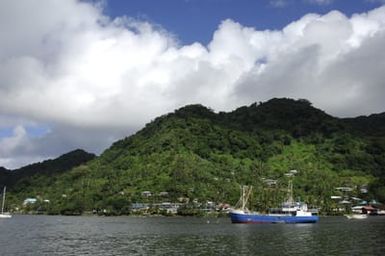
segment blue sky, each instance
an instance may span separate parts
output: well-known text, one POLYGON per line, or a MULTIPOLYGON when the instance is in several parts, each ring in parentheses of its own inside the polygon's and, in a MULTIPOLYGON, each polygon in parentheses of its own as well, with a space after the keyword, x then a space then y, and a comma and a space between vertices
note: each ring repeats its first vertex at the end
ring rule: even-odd
POLYGON ((35 0, 0 0, 0 165, 11 169, 60 155, 78 148, 99 154, 117 140, 134 133, 155 118, 185 105, 199 103, 218 111, 230 111, 241 106, 268 100, 275 97, 304 98, 333 116, 348 117, 385 112, 385 50, 385 0, 159 0, 101 0, 65 0, 57 1, 35 0))
POLYGON ((111 17, 126 16, 149 21, 153 23, 158 24, 170 32, 175 34, 184 44, 192 43, 198 41, 206 45, 212 38, 213 33, 223 19, 232 19, 246 26, 254 27, 259 30, 269 29, 270 30, 281 29, 292 21, 297 20, 306 14, 311 13, 315 13, 324 14, 333 10, 338 10, 349 16, 355 13, 365 12, 379 6, 385 1, 351 0, 317 1, 295 0, 278 0, 274 1, 268 0, 130 0, 126 1, 116 0, 107 0, 105 13, 111 17))

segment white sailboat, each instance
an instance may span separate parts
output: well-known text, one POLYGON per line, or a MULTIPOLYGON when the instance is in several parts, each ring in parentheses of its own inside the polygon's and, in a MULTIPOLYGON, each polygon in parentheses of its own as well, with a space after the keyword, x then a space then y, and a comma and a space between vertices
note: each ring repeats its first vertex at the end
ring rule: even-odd
POLYGON ((5 199, 6 193, 6 187, 4 187, 3 192, 2 208, 1 209, 0 218, 10 218, 13 216, 10 213, 6 212, 4 212, 5 199))

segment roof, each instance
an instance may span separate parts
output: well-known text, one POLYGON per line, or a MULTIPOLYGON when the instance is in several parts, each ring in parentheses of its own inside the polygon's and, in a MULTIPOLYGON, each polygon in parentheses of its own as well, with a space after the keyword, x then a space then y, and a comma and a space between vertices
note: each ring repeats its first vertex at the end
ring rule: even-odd
POLYGON ((369 211, 371 211, 375 210, 377 209, 373 207, 370 205, 366 205, 368 206, 364 206, 361 208, 369 211))

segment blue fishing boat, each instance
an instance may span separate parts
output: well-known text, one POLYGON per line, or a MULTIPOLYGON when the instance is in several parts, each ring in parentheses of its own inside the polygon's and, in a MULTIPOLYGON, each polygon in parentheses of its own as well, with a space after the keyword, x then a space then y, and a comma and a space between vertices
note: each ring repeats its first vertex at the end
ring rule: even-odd
POLYGON ((301 209, 296 209, 294 211, 290 211, 279 213, 270 213, 264 214, 256 212, 245 211, 238 209, 230 211, 230 216, 232 223, 314 223, 318 222, 319 218, 318 216, 312 214, 311 212, 305 211, 301 209))
POLYGON ((249 198, 251 194, 252 186, 243 186, 241 190, 241 197, 237 204, 237 208, 230 210, 230 217, 232 223, 315 223, 319 221, 319 216, 315 215, 315 211, 308 208, 307 204, 300 202, 294 202, 292 194, 292 182, 290 179, 288 189, 288 197, 287 201, 282 204, 279 208, 270 209, 268 213, 262 213, 250 211, 246 208, 247 203, 249 198))

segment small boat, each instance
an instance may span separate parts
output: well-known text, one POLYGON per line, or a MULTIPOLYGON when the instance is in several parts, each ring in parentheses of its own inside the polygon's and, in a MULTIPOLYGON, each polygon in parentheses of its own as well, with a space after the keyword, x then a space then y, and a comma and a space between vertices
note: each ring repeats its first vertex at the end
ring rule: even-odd
POLYGON ((13 216, 10 213, 4 212, 5 199, 6 191, 6 187, 4 187, 3 192, 2 206, 0 216, 0 218, 10 218, 13 216))
POLYGON ((319 216, 313 215, 313 211, 308 209, 307 204, 300 202, 294 202, 292 194, 292 182, 290 179, 288 193, 289 197, 287 201, 282 204, 280 208, 271 209, 269 213, 262 213, 249 211, 246 207, 248 199, 251 193, 252 187, 243 186, 241 190, 241 197, 237 204, 238 208, 230 210, 230 217, 232 223, 315 223, 319 221, 319 216))
POLYGON ((358 220, 365 219, 369 216, 366 214, 346 214, 345 216, 349 219, 356 219, 358 220))

